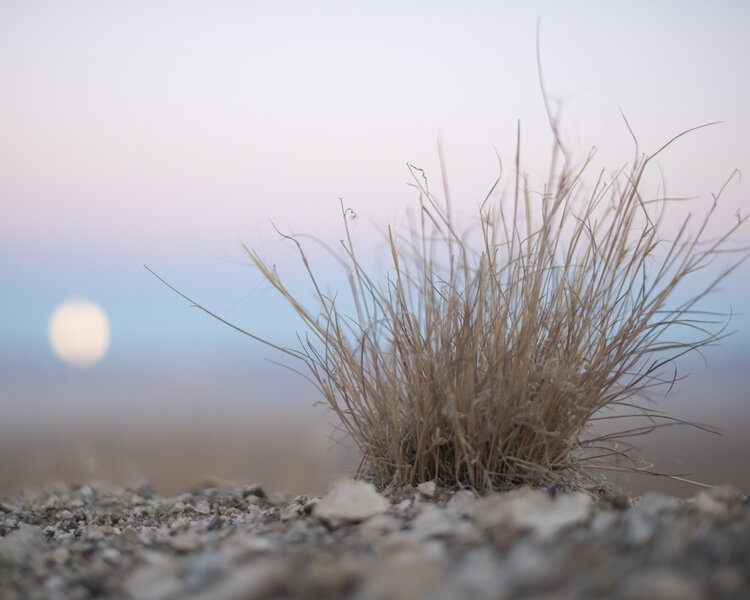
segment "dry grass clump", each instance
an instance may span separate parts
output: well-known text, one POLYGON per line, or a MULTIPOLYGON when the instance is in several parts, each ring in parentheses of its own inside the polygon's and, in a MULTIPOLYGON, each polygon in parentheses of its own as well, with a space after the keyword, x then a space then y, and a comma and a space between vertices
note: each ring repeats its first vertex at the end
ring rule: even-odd
POLYGON ((671 308, 666 305, 675 290, 728 249, 730 237, 748 217, 741 217, 720 239, 703 240, 720 198, 716 195, 706 215, 690 233, 691 215, 683 220, 673 240, 658 235, 667 200, 645 201, 641 190, 645 169, 658 151, 607 177, 602 171, 588 189, 583 182, 591 157, 575 171, 560 152, 553 160, 553 173, 540 193, 533 192, 516 159, 515 192, 504 202, 492 201, 500 176, 479 209, 474 231, 458 231, 448 198, 441 203, 431 191, 422 170, 409 166, 419 193, 419 216, 407 232, 386 231, 391 264, 388 273, 367 273, 361 263, 348 225, 349 210, 341 204, 344 223, 343 262, 356 314, 342 314, 336 299, 323 292, 297 236, 284 235, 296 245, 317 298, 317 308, 306 307, 289 289, 274 267, 269 266, 254 250, 246 249, 254 264, 304 321, 306 331, 297 350, 260 340, 305 363, 313 381, 363 455, 360 473, 381 486, 435 480, 444 484, 492 490, 522 484, 541 485, 560 481, 583 487, 597 484, 596 470, 612 464, 612 457, 626 456, 628 448, 617 441, 655 429, 657 418, 670 419, 642 405, 652 387, 675 382, 663 372, 676 358, 723 337, 694 306, 746 257, 722 270, 691 299, 671 308), (610 417, 605 410, 618 407, 648 418, 647 425, 599 436, 590 428, 594 420, 610 417), (698 333, 698 340, 665 339, 678 327, 698 333), (652 205, 663 209, 654 217, 652 205))

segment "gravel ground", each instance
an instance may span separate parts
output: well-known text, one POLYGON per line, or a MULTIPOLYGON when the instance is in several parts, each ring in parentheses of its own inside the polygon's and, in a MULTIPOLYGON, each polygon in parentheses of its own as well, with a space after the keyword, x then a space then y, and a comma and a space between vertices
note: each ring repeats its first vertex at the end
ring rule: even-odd
POLYGON ((323 497, 268 495, 257 485, 228 489, 205 486, 174 497, 159 497, 149 484, 125 490, 90 485, 52 488, 0 498, 0 598, 82 599, 99 597, 143 599, 193 598, 209 599, 296 598, 419 599, 601 598, 689 600, 750 597, 750 500, 732 489, 723 488, 700 492, 688 501, 653 494, 638 498, 610 495, 595 499, 559 488, 543 490, 522 489, 479 497, 470 492, 445 490, 429 483, 385 497, 365 483, 341 479, 323 497))

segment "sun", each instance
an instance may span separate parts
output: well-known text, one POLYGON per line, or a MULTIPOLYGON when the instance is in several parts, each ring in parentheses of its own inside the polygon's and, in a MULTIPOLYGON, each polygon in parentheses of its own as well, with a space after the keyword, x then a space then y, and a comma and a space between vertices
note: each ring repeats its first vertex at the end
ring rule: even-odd
POLYGON ((86 368, 94 365, 104 357, 109 347, 110 341, 110 327, 106 313, 98 304, 83 298, 71 298, 59 304, 52 313, 49 323, 49 342, 53 351, 63 362, 78 368, 86 368))

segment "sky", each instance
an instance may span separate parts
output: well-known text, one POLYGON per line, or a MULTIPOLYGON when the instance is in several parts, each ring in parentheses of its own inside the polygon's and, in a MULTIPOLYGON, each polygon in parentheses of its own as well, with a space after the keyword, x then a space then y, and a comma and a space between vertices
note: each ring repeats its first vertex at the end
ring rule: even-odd
MULTIPOLYGON (((524 167, 533 177, 545 174, 552 141, 539 82, 535 31, 540 20, 540 62, 548 95, 562 110, 562 136, 579 159, 596 145, 598 163, 614 171, 633 157, 633 141, 620 113, 625 114, 643 152, 654 151, 680 131, 708 122, 723 122, 685 137, 660 156, 652 182, 655 193, 662 173, 671 195, 696 196, 695 211, 700 214, 735 168, 750 174, 750 43, 747 34, 750 6, 743 1, 525 2, 344 2, 136 1, 119 3, 2 0, 0 6, 0 408, 9 419, 40 415, 125 414, 160 406, 248 406, 260 410, 311 404, 315 397, 265 360, 275 354, 193 309, 143 268, 146 264, 172 284, 227 319, 264 336, 291 344, 298 324, 249 263, 241 244, 254 248, 297 283, 302 273, 294 255, 272 228, 308 233, 335 245, 342 236, 339 199, 358 214, 353 233, 377 257, 377 227, 399 223, 416 200, 406 163, 418 165, 439 182, 438 138, 442 139, 449 179, 458 211, 471 216, 497 174, 497 151, 511 173, 517 123, 521 123, 524 167), (49 317, 61 300, 83 295, 101 305, 111 319, 111 351, 91 370, 73 370, 55 358, 46 339, 49 317)), ((744 265, 703 308, 740 314, 731 323, 738 333, 713 353, 718 363, 736 365, 732 376, 747 379, 750 355, 750 266, 744 265)), ((749 212, 748 184, 739 176, 726 187, 713 233, 729 227, 737 210, 749 212)), ((338 277, 323 261, 322 278, 338 277)), ((747 227, 736 243, 750 241, 747 227)))

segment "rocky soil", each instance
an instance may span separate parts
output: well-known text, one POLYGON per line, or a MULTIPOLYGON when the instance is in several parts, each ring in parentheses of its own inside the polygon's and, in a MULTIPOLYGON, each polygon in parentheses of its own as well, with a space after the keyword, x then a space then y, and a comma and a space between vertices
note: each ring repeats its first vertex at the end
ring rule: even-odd
POLYGON ((0 598, 82 599, 100 597, 151 600, 174 598, 226 599, 303 598, 411 599, 600 598, 689 600, 750 597, 750 500, 730 489, 703 491, 687 502, 654 494, 635 499, 609 495, 596 500, 558 488, 545 490, 523 489, 481 497, 467 491, 448 491, 429 483, 385 497, 365 483, 341 479, 322 497, 267 495, 257 485, 228 490, 207 486, 171 498, 158 497, 150 485, 122 490, 93 486, 49 489, 0 499, 0 598))

